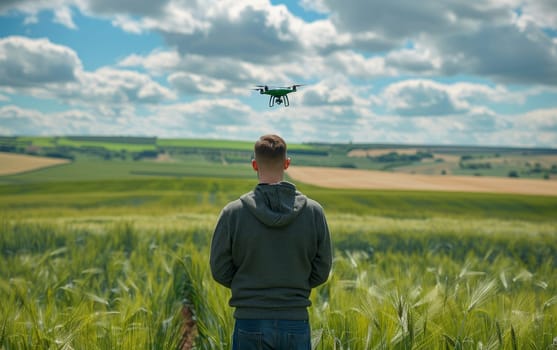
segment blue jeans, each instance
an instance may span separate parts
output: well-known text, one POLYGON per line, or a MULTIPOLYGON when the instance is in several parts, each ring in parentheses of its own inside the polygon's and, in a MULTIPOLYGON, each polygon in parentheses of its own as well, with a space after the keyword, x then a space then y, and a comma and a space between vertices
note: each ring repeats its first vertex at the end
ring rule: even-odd
POLYGON ((266 320, 236 319, 233 336, 233 350, 310 350, 311 346, 310 325, 308 320, 266 320))

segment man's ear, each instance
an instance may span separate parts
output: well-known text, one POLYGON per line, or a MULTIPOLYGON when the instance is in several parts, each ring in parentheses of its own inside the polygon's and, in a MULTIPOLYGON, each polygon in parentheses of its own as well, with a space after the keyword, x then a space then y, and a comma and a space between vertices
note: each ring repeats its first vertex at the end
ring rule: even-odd
POLYGON ((291 158, 287 158, 284 163, 284 170, 288 169, 288 166, 289 168, 291 162, 291 158))
POLYGON ((258 171, 259 169, 258 170, 258 165, 255 159, 252 159, 252 167, 254 171, 258 171))

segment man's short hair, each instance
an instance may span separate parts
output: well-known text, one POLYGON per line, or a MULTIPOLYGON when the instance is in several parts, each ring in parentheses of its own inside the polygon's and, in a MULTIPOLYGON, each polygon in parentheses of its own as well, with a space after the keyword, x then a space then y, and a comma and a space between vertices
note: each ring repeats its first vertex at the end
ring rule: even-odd
POLYGON ((272 134, 268 134, 260 137, 256 142, 254 146, 255 159, 259 164, 264 165, 278 165, 282 166, 283 162, 287 157, 287 147, 286 143, 283 138, 277 135, 272 134))

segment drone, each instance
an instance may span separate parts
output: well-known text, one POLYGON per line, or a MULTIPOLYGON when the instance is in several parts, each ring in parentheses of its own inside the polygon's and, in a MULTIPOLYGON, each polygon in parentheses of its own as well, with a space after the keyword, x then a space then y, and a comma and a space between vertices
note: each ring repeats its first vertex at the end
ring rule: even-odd
POLYGON ((270 96, 269 101, 269 107, 273 107, 275 104, 280 105, 284 103, 284 106, 287 107, 290 105, 288 95, 289 93, 297 91, 297 87, 304 86, 299 84, 296 84, 289 87, 275 87, 271 88, 266 85, 257 85, 253 90, 258 91, 262 94, 268 95, 270 96))

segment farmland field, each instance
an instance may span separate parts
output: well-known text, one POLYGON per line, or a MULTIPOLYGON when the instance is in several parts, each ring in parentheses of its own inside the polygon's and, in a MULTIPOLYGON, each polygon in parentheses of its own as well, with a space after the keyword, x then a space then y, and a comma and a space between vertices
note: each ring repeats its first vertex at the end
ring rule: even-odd
MULTIPOLYGON (((289 144, 289 153, 295 165, 345 168, 365 170, 377 170, 401 173, 429 175, 453 175, 542 179, 551 181, 557 179, 557 149, 455 146, 434 146, 367 144, 310 144, 289 144)), ((110 161, 117 160, 140 161, 156 159, 165 159, 176 163, 192 161, 192 156, 213 166, 249 162, 252 156, 253 142, 229 140, 177 139, 161 139, 154 137, 98 136, 36 137, 0 137, 0 151, 69 159, 79 162, 92 159, 110 161)))
POLYGON ((13 154, 0 152, 0 176, 20 173, 52 166, 69 163, 67 160, 32 156, 28 155, 13 154))
MULTIPOLYGON (((53 182, 0 186, 0 250, 3 262, 0 268, 0 345, 4 349, 40 348, 111 349, 177 348, 189 335, 199 349, 225 349, 229 348, 232 325, 231 311, 227 305, 228 291, 213 282, 208 271, 208 250, 213 226, 221 206, 254 186, 254 179, 190 178, 181 179, 103 180, 72 182, 53 182), (184 327, 189 319, 185 310, 194 310, 196 327, 184 327)), ((404 349, 551 348, 557 336, 557 220, 554 216, 557 197, 461 193, 336 190, 300 184, 300 189, 321 202, 328 214, 335 250, 334 270, 328 283, 314 291, 310 310, 314 344, 317 349, 404 349)))
POLYGON ((364 170, 317 167, 299 167, 293 166, 288 171, 288 175, 297 180, 319 186, 335 188, 387 189, 398 190, 421 190, 444 191, 475 192, 508 193, 546 195, 557 196, 557 181, 552 181, 533 179, 519 179, 488 177, 456 176, 426 175, 364 170))
MULTIPOLYGON (((134 161, 133 150, 103 152, 103 147, 81 150, 58 148, 75 159, 69 164, 0 178, 0 349, 188 349, 229 349, 233 324, 232 311, 227 305, 229 291, 213 282, 208 269, 208 253, 213 228, 222 205, 252 188, 257 180, 249 165, 250 151, 234 149, 181 148, 175 141, 174 148, 140 154, 134 161)), ((557 195, 541 195, 464 191, 454 192, 408 189, 326 188, 307 183, 295 173, 299 166, 292 166, 287 177, 298 184, 299 189, 321 203, 326 211, 334 244, 334 266, 329 282, 313 291, 310 312, 314 349, 555 349, 557 343, 557 195)), ((294 161, 340 164, 346 160, 324 146, 295 153, 294 161)), ((161 140, 119 138, 117 142, 150 147, 161 140)), ((110 138, 75 139, 71 142, 116 142, 110 138)), ((549 190, 555 181, 538 179, 536 183, 549 190)), ((39 139, 45 149, 61 140, 39 139)), ((539 167, 550 170, 552 157, 539 167)), ((24 138, 16 142, 35 142, 24 138)))
MULTIPOLYGON (((157 144, 162 147, 174 147, 195 148, 199 148, 223 150, 251 151, 253 147, 253 142, 249 141, 240 141, 199 139, 162 139, 157 142, 157 144)), ((311 146, 303 144, 291 144, 289 146, 290 150, 311 150, 315 148, 311 146)))

